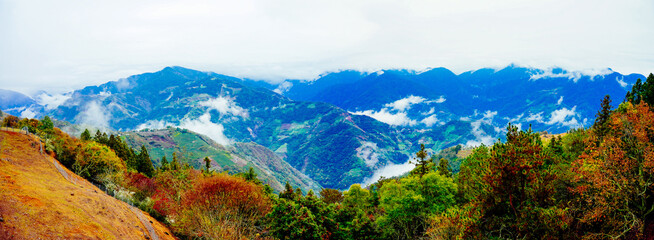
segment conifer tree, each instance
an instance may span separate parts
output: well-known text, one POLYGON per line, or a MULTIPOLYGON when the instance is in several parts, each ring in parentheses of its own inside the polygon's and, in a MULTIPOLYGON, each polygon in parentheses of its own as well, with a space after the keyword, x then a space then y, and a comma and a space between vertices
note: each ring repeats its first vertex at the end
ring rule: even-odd
POLYGON ((452 174, 449 166, 449 162, 447 159, 443 158, 441 158, 437 167, 437 172, 442 176, 448 177, 452 177, 452 174))
POLYGON ((601 108, 600 109, 596 115, 595 124, 594 122, 593 128, 596 132, 600 142, 605 135, 606 135, 610 128, 608 120, 609 120, 611 113, 612 106, 611 105, 611 100, 609 95, 606 95, 603 99, 601 104, 601 108))
POLYGON ((424 144, 421 144, 421 150, 416 153, 417 162, 415 163, 416 165, 417 170, 420 175, 420 177, 424 176, 427 172, 427 171, 429 160, 427 160, 427 155, 428 157, 427 151, 426 153, 424 144))
POLYGON ((295 195, 292 186, 287 182, 286 182, 284 191, 280 192, 279 194, 279 198, 287 199, 289 200, 293 200, 295 195))
POLYGON ((205 172, 208 173, 210 172, 210 165, 211 159, 210 161, 209 157, 205 157, 204 159, 205 165, 205 172))
POLYGON ((174 152, 173 155, 173 159, 171 163, 170 169, 175 171, 180 170, 180 166, 176 152, 174 152))
POLYGON ((152 177, 154 173, 154 168, 148 152, 144 145, 142 145, 141 150, 141 151, 138 155, 137 160, 138 158, 137 170, 145 175, 149 177, 152 177))
POLYGON ((168 166, 169 164, 167 159, 165 155, 164 155, 161 160, 161 165, 160 170, 163 171, 167 171, 169 166, 168 166))
POLYGON ((91 138, 90 133, 88 129, 85 129, 84 132, 81 133, 80 137, 82 141, 87 141, 91 140, 91 138))

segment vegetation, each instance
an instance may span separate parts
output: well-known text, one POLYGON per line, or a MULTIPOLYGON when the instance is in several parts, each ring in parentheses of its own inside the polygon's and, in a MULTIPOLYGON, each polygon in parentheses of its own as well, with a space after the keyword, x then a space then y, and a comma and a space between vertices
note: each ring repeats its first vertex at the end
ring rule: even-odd
POLYGON ((205 171, 194 170, 187 164, 181 165, 177 153, 173 153, 170 163, 163 157, 161 167, 154 170, 145 147, 137 154, 118 137, 97 132, 92 141, 83 141, 67 136, 57 129, 52 130, 37 120, 4 120, 3 125, 32 128, 52 142, 50 150, 63 163, 82 176, 104 185, 118 197, 131 202, 168 224, 176 235, 183 239, 239 239, 248 238, 293 239, 651 239, 654 235, 654 112, 647 101, 654 98, 654 91, 649 91, 649 79, 645 84, 635 85, 632 93, 614 111, 608 96, 603 99, 594 125, 588 129, 575 129, 544 144, 537 132, 508 124, 505 141, 499 141, 491 146, 479 146, 463 159, 444 157, 457 155, 461 148, 450 149, 453 153, 429 156, 423 146, 417 154, 416 168, 405 176, 392 179, 383 178, 369 186, 351 185, 348 190, 324 189, 317 196, 313 191, 303 192, 287 183, 283 191, 274 195, 268 185, 263 185, 254 169, 234 175, 210 171, 209 158, 205 158, 205 171), (453 171, 450 162, 460 162, 459 171, 453 171))

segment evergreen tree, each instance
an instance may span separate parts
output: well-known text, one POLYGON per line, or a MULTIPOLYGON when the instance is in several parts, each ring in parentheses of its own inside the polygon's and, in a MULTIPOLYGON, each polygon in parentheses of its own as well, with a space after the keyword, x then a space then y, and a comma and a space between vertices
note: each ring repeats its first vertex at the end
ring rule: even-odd
POLYGON ((596 132, 598 137, 599 142, 606 135, 610 128, 608 120, 609 120, 611 113, 612 106, 611 105, 611 100, 609 95, 606 95, 603 99, 601 104, 601 108, 600 109, 596 115, 596 118, 594 123, 593 128, 596 132))
POLYGON ((629 101, 635 104, 639 104, 642 101, 646 102, 650 107, 654 106, 654 74, 650 73, 645 82, 643 83, 641 79, 638 79, 634 85, 632 86, 632 90, 628 92, 625 98, 626 101, 629 101))
POLYGON ((87 141, 91 140, 91 138, 90 133, 88 129, 85 129, 80 136, 81 140, 83 141, 87 141))
POLYGON ((279 198, 293 200, 295 196, 294 190, 293 189, 291 185, 287 182, 286 182, 284 191, 280 192, 279 194, 279 198))
POLYGON ((173 155, 173 159, 170 165, 170 169, 175 171, 180 170, 180 165, 176 152, 174 152, 173 155))
POLYGON ((416 154, 417 162, 415 163, 416 165, 417 172, 419 173, 421 177, 425 175, 428 171, 428 165, 430 161, 428 160, 427 159, 428 155, 426 151, 425 152, 425 148, 424 144, 421 144, 421 149, 416 154))
POLYGON ((142 145, 141 150, 137 157, 138 161, 137 167, 138 167, 137 171, 138 171, 149 177, 152 177, 154 173, 154 168, 148 152, 144 145, 142 145))
POLYGON ((208 173, 210 172, 210 165, 211 159, 210 161, 209 157, 205 157, 204 159, 205 165, 205 172, 208 173))
POLYGON ((442 176, 448 177, 452 177, 452 174, 449 166, 449 162, 447 159, 443 158, 442 157, 439 161, 439 163, 437 169, 438 174, 439 174, 442 176))
POLYGON ((161 160, 161 165, 160 170, 163 171, 167 171, 169 167, 168 165, 169 165, 168 161, 165 155, 164 155, 161 160))

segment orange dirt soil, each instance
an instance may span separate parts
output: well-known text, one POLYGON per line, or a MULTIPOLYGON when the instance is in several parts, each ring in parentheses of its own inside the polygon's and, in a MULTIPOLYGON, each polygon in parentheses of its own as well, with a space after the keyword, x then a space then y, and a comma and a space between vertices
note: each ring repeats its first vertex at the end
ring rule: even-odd
MULTIPOLYGON (((40 154, 40 146, 37 138, 14 132, 0 131, 0 239, 151 239, 148 231, 136 215, 127 204, 108 195, 90 183, 66 169, 75 184, 68 181, 60 174, 53 164, 54 158, 45 154, 40 154)), ((173 239, 170 230, 147 214, 142 212, 151 223, 160 239, 173 239)))

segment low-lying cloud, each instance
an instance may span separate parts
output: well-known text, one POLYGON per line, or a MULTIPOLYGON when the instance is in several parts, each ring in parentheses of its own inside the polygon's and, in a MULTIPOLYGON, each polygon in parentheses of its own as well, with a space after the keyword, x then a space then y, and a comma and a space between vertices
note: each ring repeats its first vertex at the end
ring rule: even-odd
POLYGON ((362 142, 362 145, 356 149, 356 156, 364 160, 364 162, 368 167, 372 167, 376 165, 377 164, 379 160, 377 152, 379 150, 377 144, 372 142, 370 142, 364 141, 366 142, 362 142))
POLYGON ((50 95, 46 93, 41 93, 35 97, 37 104, 44 106, 46 110, 52 110, 58 107, 71 98, 70 94, 58 94, 50 95))
POLYGON ((226 97, 219 97, 214 99, 210 99, 199 103, 200 106, 205 106, 211 109, 217 110, 220 114, 224 115, 228 115, 239 116, 244 118, 248 118, 248 110, 244 109, 239 106, 237 106, 233 99, 226 97))
POLYGON ((556 73, 552 72, 555 70, 551 68, 539 73, 535 74, 530 77, 531 80, 536 80, 544 78, 566 78, 576 82, 584 76, 588 76, 592 79, 597 76, 605 76, 614 72, 610 69, 598 69, 600 70, 594 69, 587 70, 571 71, 564 71, 556 73))
POLYGON ((478 146, 482 144, 487 145, 491 145, 495 141, 494 137, 488 134, 481 128, 482 124, 492 125, 493 119, 498 113, 497 111, 492 111, 488 110, 483 114, 482 118, 472 122, 471 121, 472 133, 476 138, 468 141, 464 144, 468 147, 473 147, 478 146))
POLYGON ((362 185, 365 187, 378 181, 382 176, 388 178, 392 177, 399 176, 412 170, 416 166, 408 161, 402 164, 396 164, 390 163, 376 170, 371 177, 364 179, 362 185))
POLYGON ((92 101, 85 106, 84 110, 79 113, 75 118, 78 123, 87 125, 97 127, 101 129, 109 129, 109 121, 111 118, 111 113, 106 108, 102 106, 96 101, 92 101))
POLYGON ((365 115, 373 118, 379 121, 390 125, 397 126, 415 126, 418 122, 409 118, 406 112, 391 113, 388 109, 384 108, 379 111, 370 110, 353 112, 353 114, 361 115, 365 115))
POLYGON ((386 107, 390 107, 396 110, 400 111, 404 111, 411 108, 411 105, 418 104, 428 100, 424 98, 419 96, 415 96, 411 95, 411 96, 404 98, 388 104, 384 105, 386 107))
POLYGON ((193 120, 187 119, 182 120, 179 126, 181 128, 187 129, 195 132, 203 134, 207 136, 218 143, 222 145, 229 145, 233 142, 224 135, 224 129, 223 125, 211 122, 211 116, 209 113, 205 113, 197 119, 193 120))

